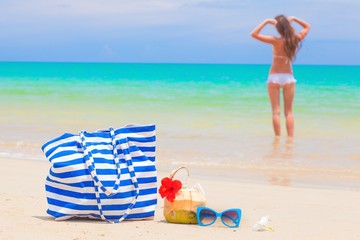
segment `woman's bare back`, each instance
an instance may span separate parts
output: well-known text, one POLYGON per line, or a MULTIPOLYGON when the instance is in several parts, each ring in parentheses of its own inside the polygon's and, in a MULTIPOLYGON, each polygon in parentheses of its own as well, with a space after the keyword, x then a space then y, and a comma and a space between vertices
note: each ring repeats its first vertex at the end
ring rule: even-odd
POLYGON ((283 73, 293 74, 292 67, 292 60, 287 57, 285 52, 284 49, 284 39, 282 38, 277 38, 277 39, 273 45, 273 59, 272 64, 270 70, 270 74, 283 73))

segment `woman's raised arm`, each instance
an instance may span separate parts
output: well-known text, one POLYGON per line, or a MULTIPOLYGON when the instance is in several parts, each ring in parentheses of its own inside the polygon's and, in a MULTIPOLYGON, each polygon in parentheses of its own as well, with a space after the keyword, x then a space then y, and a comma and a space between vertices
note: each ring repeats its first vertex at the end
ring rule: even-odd
POLYGON ((295 22, 299 24, 299 25, 303 27, 303 28, 297 35, 302 41, 306 36, 309 31, 311 26, 310 25, 310 24, 305 21, 294 16, 292 16, 288 18, 289 22, 292 23, 290 22, 295 22))
POLYGON ((258 40, 266 43, 270 43, 271 44, 275 42, 276 38, 273 36, 269 36, 260 34, 261 30, 268 24, 276 25, 277 21, 274 19, 266 19, 256 27, 254 28, 250 34, 252 37, 258 40))

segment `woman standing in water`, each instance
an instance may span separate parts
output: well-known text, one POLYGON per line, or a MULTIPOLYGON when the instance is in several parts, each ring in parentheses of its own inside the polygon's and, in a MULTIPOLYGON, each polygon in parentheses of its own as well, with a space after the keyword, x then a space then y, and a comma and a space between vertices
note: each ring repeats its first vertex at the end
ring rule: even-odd
POLYGON ((280 90, 283 89, 284 107, 286 122, 287 133, 289 137, 293 137, 294 133, 294 122, 292 110, 292 106, 295 90, 295 83, 296 81, 293 74, 292 65, 293 60, 294 60, 299 47, 300 42, 305 38, 310 28, 309 24, 303 20, 293 17, 286 18, 284 15, 279 15, 272 19, 267 19, 261 23, 251 32, 251 36, 262 42, 270 44, 273 46, 273 59, 269 74, 267 81, 268 87, 268 92, 272 109, 272 119, 275 136, 280 136, 280 90), (274 25, 281 37, 263 35, 259 32, 268 24, 274 25), (297 34, 291 25, 292 21, 297 23, 304 28, 297 34))

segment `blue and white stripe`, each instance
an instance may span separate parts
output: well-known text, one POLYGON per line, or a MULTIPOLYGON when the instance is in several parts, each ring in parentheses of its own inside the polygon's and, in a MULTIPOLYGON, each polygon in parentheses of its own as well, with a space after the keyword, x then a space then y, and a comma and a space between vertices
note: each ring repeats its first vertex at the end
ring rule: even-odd
POLYGON ((85 217, 101 219, 111 222, 120 222, 125 219, 144 219, 153 218, 157 202, 157 174, 155 164, 155 152, 156 148, 155 125, 142 126, 134 125, 128 125, 118 129, 93 132, 80 132, 78 135, 67 133, 44 144, 42 149, 46 157, 52 164, 45 185, 49 208, 47 212, 58 220, 63 220, 75 217, 85 217))

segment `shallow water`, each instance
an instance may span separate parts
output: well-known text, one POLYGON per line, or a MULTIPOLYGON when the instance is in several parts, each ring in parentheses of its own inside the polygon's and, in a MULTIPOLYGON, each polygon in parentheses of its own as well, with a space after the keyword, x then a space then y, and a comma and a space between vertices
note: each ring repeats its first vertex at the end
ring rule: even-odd
MULTIPOLYGON (((90 131, 111 126, 119 127, 128 123, 148 124, 153 123, 157 124, 158 154, 159 163, 167 165, 185 164, 190 166, 228 168, 260 172, 273 172, 277 171, 299 173, 306 171, 310 172, 348 176, 358 175, 360 171, 360 66, 294 66, 295 76, 298 81, 294 105, 295 121, 295 137, 291 142, 284 136, 278 140, 273 137, 270 112, 265 82, 269 65, 217 65, 195 64, 123 64, 101 63, 0 63, 0 156, 45 160, 39 148, 43 143, 66 132, 77 132, 84 129, 90 131)), ((284 123, 282 121, 283 135, 285 135, 284 123)))

